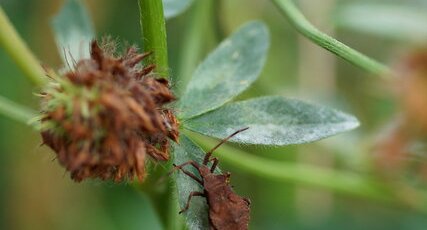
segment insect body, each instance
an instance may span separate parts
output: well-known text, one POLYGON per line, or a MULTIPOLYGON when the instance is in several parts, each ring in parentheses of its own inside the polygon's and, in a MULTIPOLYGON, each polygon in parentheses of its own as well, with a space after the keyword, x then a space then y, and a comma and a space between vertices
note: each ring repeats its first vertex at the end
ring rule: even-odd
POLYGON ((175 164, 175 169, 178 169, 199 183, 204 188, 204 192, 195 191, 190 193, 185 207, 179 213, 185 212, 189 208, 192 197, 197 196, 201 196, 206 198, 209 209, 209 221, 212 230, 243 230, 248 229, 250 208, 250 201, 236 194, 229 183, 230 173, 220 174, 215 174, 214 171, 218 164, 218 158, 211 158, 212 152, 232 137, 238 133, 248 129, 246 128, 237 131, 226 138, 206 154, 202 165, 195 161, 189 161, 177 166, 175 164), (187 165, 191 165, 198 171, 200 178, 192 173, 182 168, 187 165), (208 167, 208 162, 212 162, 212 166, 208 167))

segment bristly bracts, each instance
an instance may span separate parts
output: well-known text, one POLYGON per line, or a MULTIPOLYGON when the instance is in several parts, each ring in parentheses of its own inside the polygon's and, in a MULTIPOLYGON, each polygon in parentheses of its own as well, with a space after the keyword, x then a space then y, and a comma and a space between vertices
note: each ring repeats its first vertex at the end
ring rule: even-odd
POLYGON ((53 82, 43 91, 42 114, 41 121, 43 142, 56 152, 58 161, 71 173, 72 180, 79 181, 89 178, 111 179, 117 181, 136 178, 142 181, 145 175, 145 163, 147 155, 159 161, 165 161, 169 159, 169 138, 178 141, 178 122, 173 113, 166 105, 174 101, 175 97, 170 89, 169 82, 163 78, 157 78, 153 72, 155 65, 144 66, 139 64, 149 53, 140 54, 135 47, 131 47, 123 55, 115 57, 113 53, 103 48, 94 40, 91 44, 91 54, 89 59, 82 59, 75 64, 73 69, 61 76, 50 76, 53 82))

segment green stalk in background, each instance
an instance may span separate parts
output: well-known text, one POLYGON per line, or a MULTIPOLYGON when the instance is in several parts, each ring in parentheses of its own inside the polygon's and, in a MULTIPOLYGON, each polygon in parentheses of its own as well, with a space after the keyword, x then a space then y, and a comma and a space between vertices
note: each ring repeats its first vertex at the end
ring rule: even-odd
MULTIPOLYGON (((167 40, 165 23, 162 0, 139 0, 141 29, 143 46, 145 52, 153 52, 147 63, 156 65, 156 73, 163 77, 168 78, 169 76, 169 71, 167 45, 167 40)), ((180 217, 178 213, 179 210, 178 203, 174 195, 175 191, 175 181, 172 178, 164 191, 158 191, 150 189, 144 189, 145 185, 141 185, 141 188, 146 191, 150 198, 164 225, 165 229, 180 229, 182 225, 180 217)), ((150 177, 154 178, 158 178, 166 172, 171 170, 172 164, 165 168, 152 171, 150 177)), ((151 186, 156 186, 155 183, 151 183, 151 186)))
POLYGON ((29 121, 35 117, 36 112, 24 106, 18 104, 8 99, 1 96, 0 97, 0 114, 1 114, 13 120, 24 124, 29 125, 29 121))
MULTIPOLYGON (((224 145, 215 151, 214 155, 222 161, 231 165, 235 168, 258 177, 276 181, 297 183, 328 190, 342 194, 392 205, 397 205, 409 207, 427 213, 427 210, 423 203, 416 203, 410 202, 399 196, 399 191, 395 191, 388 185, 365 176, 355 173, 324 168, 308 165, 286 162, 280 162, 258 157, 227 145, 224 145)), ((209 149, 216 145, 218 141, 213 141, 212 139, 186 132, 194 140, 196 140, 199 145, 205 149, 209 149)), ((414 200, 425 200, 426 198, 424 193, 413 191, 411 193, 419 198, 414 200)))
POLYGON ((168 59, 167 48, 166 31, 162 0, 139 0, 141 28, 142 34, 143 47, 145 52, 152 52, 152 54, 149 58, 149 64, 156 64, 156 72, 160 74, 163 77, 168 77, 169 75, 168 59))
POLYGON ((18 66, 24 73, 26 77, 38 86, 43 86, 45 82, 44 78, 45 72, 38 61, 32 53, 28 48, 13 26, 3 10, 0 5, 0 45, 8 54, 18 66))
MULTIPOLYGON (((183 35, 184 37, 181 47, 182 47, 181 51, 178 76, 179 80, 181 86, 185 87, 191 78, 192 74, 196 68, 198 63, 204 56, 209 39, 216 41, 210 42, 214 44, 213 49, 217 44, 215 31, 211 26, 219 23, 214 21, 215 17, 214 15, 216 9, 215 5, 220 3, 216 0, 205 0, 203 1, 195 1, 191 11, 191 14, 189 18, 185 32, 183 35)), ((183 92, 186 88, 178 88, 179 93, 183 92)))
POLYGON ((272 0, 274 4, 278 7, 282 14, 283 14, 287 17, 289 21, 295 28, 298 31, 304 36, 313 42, 331 52, 342 58, 352 64, 376 75, 385 76, 389 75, 391 71, 388 67, 366 56, 331 37, 324 33, 320 31, 310 23, 291 0, 272 0))

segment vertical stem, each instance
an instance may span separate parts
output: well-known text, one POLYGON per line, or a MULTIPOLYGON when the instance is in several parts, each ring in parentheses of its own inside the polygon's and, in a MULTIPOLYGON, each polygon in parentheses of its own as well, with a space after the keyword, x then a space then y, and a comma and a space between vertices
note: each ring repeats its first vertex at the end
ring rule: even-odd
POLYGON ((168 60, 167 45, 166 32, 165 21, 163 11, 163 5, 162 0, 139 0, 141 28, 142 34, 143 47, 145 52, 153 52, 149 60, 150 64, 155 64, 157 68, 157 72, 163 77, 168 77, 169 73, 168 60))
POLYGON ((0 44, 24 73, 27 78, 37 85, 40 86, 44 85, 45 82, 44 77, 44 71, 38 61, 32 53, 28 48, 13 26, 3 10, 0 5, 0 44))
MULTIPOLYGON (((176 184, 176 180, 174 180, 172 176, 171 178, 170 185, 169 184, 170 194, 169 192, 170 197, 168 197, 169 205, 169 222, 168 229, 173 230, 177 230, 184 229, 185 224, 184 223, 184 219, 182 215, 179 215, 179 211, 180 209, 177 197, 175 191, 177 191, 176 184)), ((172 169, 172 167, 169 168, 172 169)))
POLYGON ((165 165, 165 167, 151 168, 149 178, 141 184, 137 185, 140 190, 145 192, 149 198, 163 225, 164 229, 171 230, 180 229, 182 225, 180 221, 178 202, 175 196, 175 182, 172 177, 168 177, 169 181, 165 181, 161 183, 158 181, 162 181, 170 170, 172 170, 172 164, 165 165))
MULTIPOLYGON (((140 9, 140 17, 142 36, 143 47, 145 52, 153 52, 148 61, 150 65, 155 63, 158 74, 163 77, 168 77, 169 75, 168 57, 167 46, 166 31, 162 0, 138 0, 140 9)), ((171 181, 168 185, 165 191, 157 191, 151 194, 151 199, 164 225, 165 229, 178 229, 179 221, 177 202, 174 196, 174 188, 171 184, 175 181, 171 181)), ((171 169, 172 165, 168 164, 169 165, 165 170, 161 170, 163 174, 171 169)), ((154 172, 154 174, 158 174, 160 172, 154 172)))
POLYGON ((331 52, 342 58, 352 64, 374 74, 383 76, 391 73, 390 69, 386 66, 376 61, 353 49, 320 31, 310 23, 298 9, 294 3, 290 0, 272 0, 282 13, 287 17, 289 21, 300 33, 313 42, 331 52))

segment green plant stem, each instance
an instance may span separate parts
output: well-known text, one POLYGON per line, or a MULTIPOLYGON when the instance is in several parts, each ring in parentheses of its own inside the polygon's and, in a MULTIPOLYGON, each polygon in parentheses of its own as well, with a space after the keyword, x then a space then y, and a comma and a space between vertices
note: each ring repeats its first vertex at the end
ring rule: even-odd
POLYGON ((25 76, 35 84, 39 86, 43 86, 45 82, 44 77, 44 71, 40 64, 32 53, 28 48, 13 26, 3 10, 0 5, 0 44, 23 72, 24 72, 25 76))
POLYGON ((286 16, 289 21, 300 33, 313 42, 331 52, 342 58, 352 64, 374 74, 382 76, 390 76, 391 71, 388 67, 366 56, 342 43, 324 33, 320 31, 310 23, 291 0, 272 0, 274 4, 278 7, 282 14, 286 16))
POLYGON ((8 99, 1 96, 0 97, 0 114, 2 114, 7 117, 18 122, 28 125, 30 120, 35 117, 36 112, 29 108, 18 104, 8 99))
POLYGON ((174 196, 175 192, 175 182, 172 177, 168 177, 167 174, 172 168, 172 163, 168 162, 160 167, 145 166, 149 169, 150 174, 143 183, 138 183, 134 186, 142 191, 149 197, 152 204, 164 226, 163 225, 164 229, 180 229, 182 225, 181 219, 178 213, 179 211, 178 202, 174 196), (158 181, 162 181, 161 183, 158 181))
MULTIPOLYGON (((141 26, 143 47, 145 52, 152 52, 152 54, 148 60, 149 64, 153 64, 156 65, 156 72, 161 76, 166 78, 169 77, 168 55, 167 50, 167 46, 166 31, 162 0, 139 0, 141 26)), ((158 212, 159 216, 163 222, 166 229, 176 229, 176 226, 179 225, 179 218, 177 210, 177 201, 173 195, 175 192, 174 187, 170 185, 174 183, 172 180, 165 190, 151 195, 153 204, 158 212)), ((170 170, 172 166, 171 165, 162 171, 166 171, 170 170)))
POLYGON ((139 0, 141 24, 142 37, 144 50, 146 52, 152 52, 152 54, 148 60, 150 64, 155 64, 158 73, 163 77, 169 77, 168 57, 167 48, 166 32, 165 21, 163 11, 163 5, 162 0, 139 0))
MULTIPOLYGON (((283 182, 291 182, 298 183, 313 187, 330 190, 336 192, 346 195, 372 200, 393 205, 402 205, 422 211, 427 212, 425 205, 408 201, 397 192, 395 192, 386 184, 365 177, 359 174, 314 166, 288 162, 280 162, 267 159, 253 155, 227 145, 223 145, 214 153, 222 161, 231 164, 234 168, 242 170, 255 176, 271 180, 275 180, 283 182)), ((210 149, 218 143, 211 139, 200 135, 196 135, 189 132, 185 133, 198 142, 204 149, 210 149)), ((424 201, 425 195, 412 193, 424 201)))
MULTIPOLYGON (((172 189, 172 193, 171 197, 169 197, 170 206, 169 211, 169 215, 171 220, 170 222, 169 229, 173 230, 177 230, 184 229, 185 227, 184 218, 181 214, 180 216, 179 213, 180 209, 177 195, 175 191, 177 191, 176 184, 176 180, 171 179, 170 184, 171 182, 170 188, 172 189)), ((172 166, 169 168, 172 169, 172 166)))

